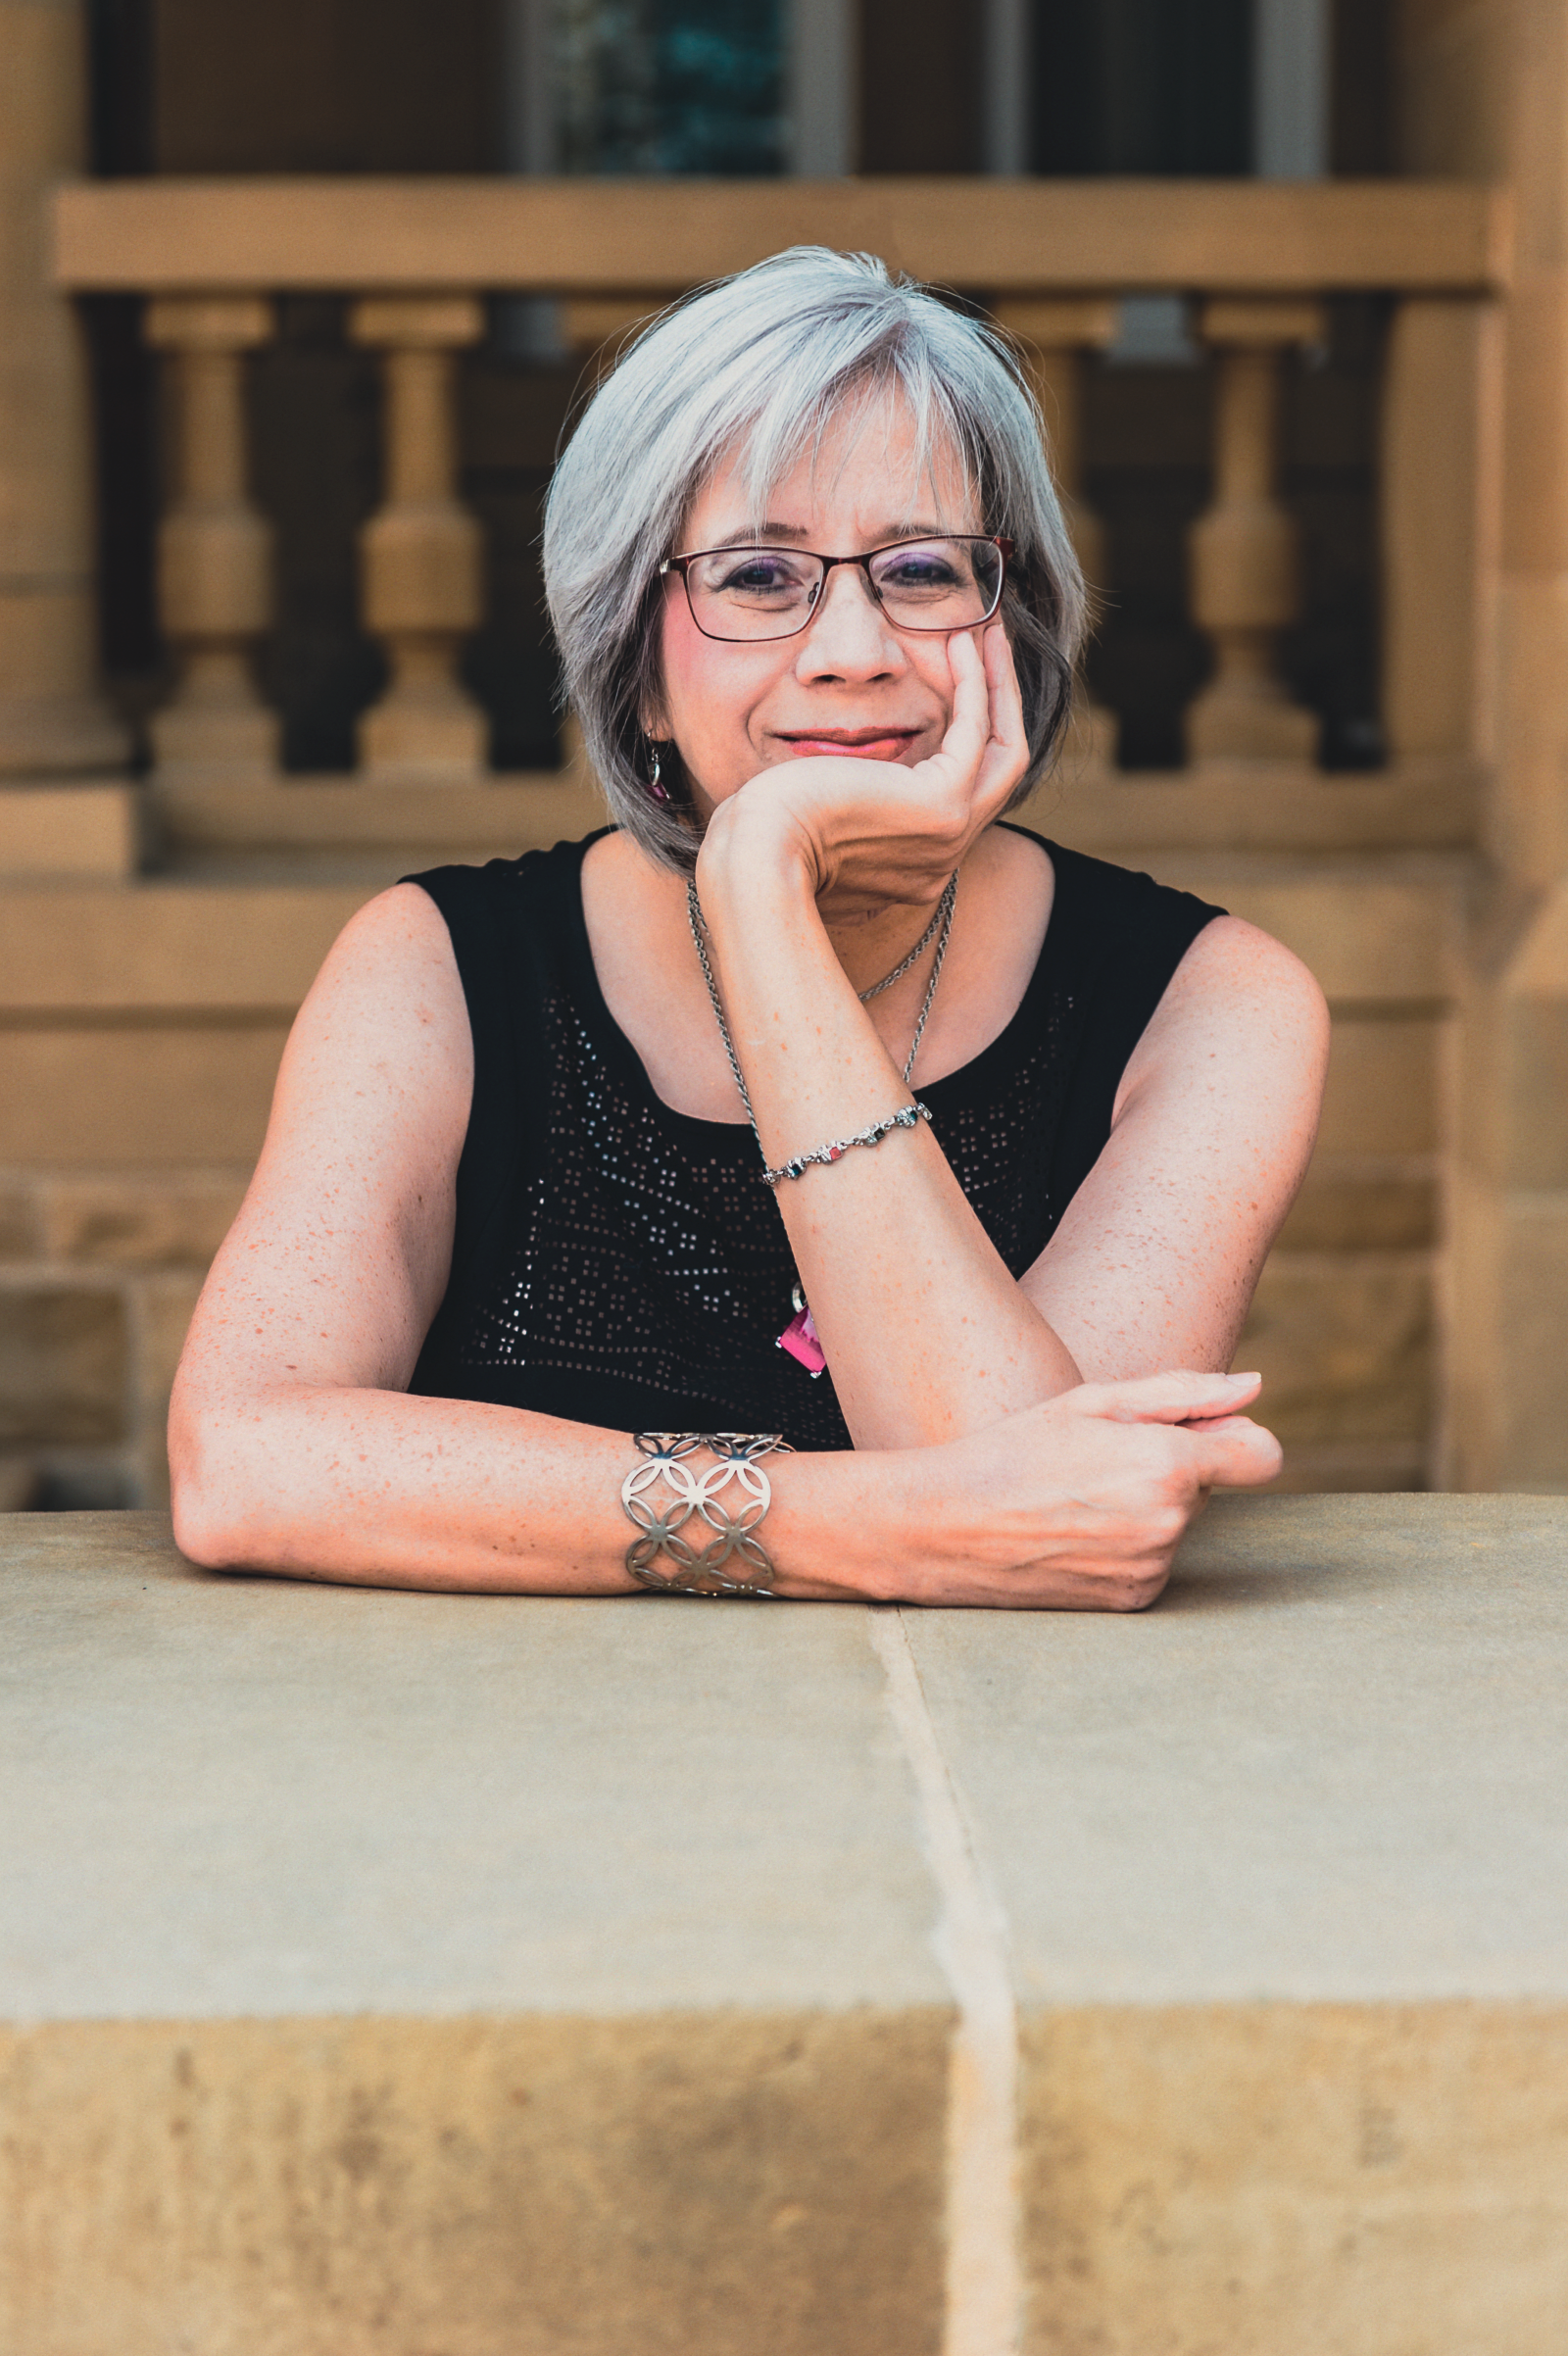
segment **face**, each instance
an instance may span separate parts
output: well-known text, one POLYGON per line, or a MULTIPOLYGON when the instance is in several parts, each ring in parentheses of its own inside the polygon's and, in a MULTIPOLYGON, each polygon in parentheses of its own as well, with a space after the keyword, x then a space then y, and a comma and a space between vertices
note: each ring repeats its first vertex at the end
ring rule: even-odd
MULTIPOLYGON (((666 578, 662 624, 662 697, 644 720, 650 734, 677 745, 702 817, 765 767, 809 755, 846 755, 913 764, 938 750, 951 718, 954 689, 946 634, 898 631, 871 598, 864 573, 845 564, 829 571, 808 628, 793 638, 753 643, 715 642, 698 630, 679 575, 666 578)), ((923 470, 918 464, 912 419, 896 394, 868 416, 841 425, 774 490, 759 532, 734 461, 719 469, 691 506, 677 545, 680 553, 758 541, 841 557, 934 533, 980 533, 984 528, 956 457, 942 453, 923 470)))

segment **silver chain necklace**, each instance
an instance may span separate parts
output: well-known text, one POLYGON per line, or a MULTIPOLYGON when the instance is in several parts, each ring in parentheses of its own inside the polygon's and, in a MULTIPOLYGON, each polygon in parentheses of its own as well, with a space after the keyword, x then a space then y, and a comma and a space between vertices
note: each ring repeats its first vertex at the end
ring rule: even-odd
POLYGON ((951 913, 949 894, 956 886, 956 873, 938 904, 929 924, 907 955, 879 982, 871 988, 858 994, 859 1002, 864 1005, 883 993, 904 976, 914 965, 933 940, 946 915, 951 913))
MULTIPOLYGON (((873 990, 860 995, 861 1003, 879 994, 908 971, 935 934, 938 938, 935 957, 903 1076, 906 1086, 909 1084, 947 953, 956 903, 957 876, 956 869, 946 884, 931 923, 908 956, 873 990)), ((688 878, 687 895, 689 924, 729 1065, 760 1153, 761 1143, 747 1085, 733 1044, 706 947, 706 926, 694 878, 688 878)))

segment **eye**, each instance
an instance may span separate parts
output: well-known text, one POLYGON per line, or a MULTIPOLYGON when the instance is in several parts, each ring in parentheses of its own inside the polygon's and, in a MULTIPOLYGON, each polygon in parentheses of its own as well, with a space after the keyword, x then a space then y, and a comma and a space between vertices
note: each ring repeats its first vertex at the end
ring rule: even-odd
POLYGON ((800 593, 808 574, 799 560, 784 552, 751 551, 728 553, 709 561, 702 585, 715 593, 756 597, 772 597, 800 593))
POLYGON ((885 589, 906 592, 927 592, 951 589, 969 579, 967 568, 961 566, 955 552, 926 543, 893 552, 877 562, 875 571, 878 584, 885 589))

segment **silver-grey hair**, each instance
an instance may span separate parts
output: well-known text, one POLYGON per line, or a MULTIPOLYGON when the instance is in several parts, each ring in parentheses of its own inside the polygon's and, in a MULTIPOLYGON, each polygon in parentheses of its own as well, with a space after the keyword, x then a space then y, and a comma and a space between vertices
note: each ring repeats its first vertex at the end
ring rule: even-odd
POLYGON ((673 552, 693 500, 724 458, 742 452, 742 475, 760 519, 768 493, 821 438, 832 418, 857 402, 896 388, 909 405, 923 463, 942 445, 954 450, 977 492, 985 528, 1014 542, 1003 613, 1013 649, 1032 759, 1014 801, 1021 800, 1049 764, 1065 726, 1085 618, 1085 591, 1048 468, 1041 416, 1010 348, 1000 334, 870 256, 799 246, 701 291, 667 312, 636 339, 594 393, 556 469, 546 508, 543 571, 567 692, 613 818, 662 863, 689 870, 698 847, 676 762, 666 761, 667 804, 652 794, 643 716, 660 702, 661 563, 673 552))

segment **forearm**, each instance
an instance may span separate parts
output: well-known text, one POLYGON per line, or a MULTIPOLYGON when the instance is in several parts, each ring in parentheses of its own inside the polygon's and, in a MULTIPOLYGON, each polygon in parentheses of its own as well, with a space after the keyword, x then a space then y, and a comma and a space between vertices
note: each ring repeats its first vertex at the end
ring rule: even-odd
MULTIPOLYGON (((259 1393, 220 1416, 177 1399, 172 1429, 176 1540, 194 1559, 209 1566, 387 1587, 583 1595, 642 1593, 624 1566, 634 1530, 620 1503, 621 1482, 638 1459, 630 1436, 500 1406, 374 1390, 278 1388, 259 1393)), ((908 1465, 896 1456, 779 1454, 764 1459, 774 1495, 760 1535, 777 1569, 777 1593, 800 1597, 881 1597, 930 1539, 930 1508, 919 1505, 908 1465)))
MULTIPOLYGON (((776 1198, 850 1429, 859 1448, 922 1446, 958 1436, 1064 1391, 1080 1379, 1070 1354, 1016 1283, 981 1226, 929 1129, 922 1125, 777 1185, 776 1198)), ((766 841, 736 830, 705 851, 701 881, 712 950, 735 1045, 748 1080, 763 1153, 775 1167, 803 1150, 852 1135, 908 1103, 910 1091, 847 979, 817 915, 809 878, 766 841)))

